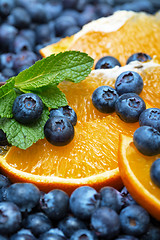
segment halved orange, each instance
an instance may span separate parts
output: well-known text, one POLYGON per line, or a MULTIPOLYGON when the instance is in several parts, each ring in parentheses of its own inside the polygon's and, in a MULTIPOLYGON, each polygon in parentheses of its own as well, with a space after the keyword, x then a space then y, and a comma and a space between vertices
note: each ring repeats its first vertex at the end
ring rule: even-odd
POLYGON ((160 47, 159 43, 160 35, 160 19, 158 14, 154 16, 143 12, 139 13, 134 12, 130 11, 117 11, 111 16, 93 21, 90 23, 84 26, 82 30, 73 36, 65 38, 58 43, 50 45, 40 50, 41 55, 45 57, 58 52, 68 50, 76 50, 88 53, 94 59, 96 64, 98 59, 106 55, 110 55, 116 57, 120 61, 122 65, 125 65, 128 58, 132 54, 138 52, 145 52, 153 57, 155 55, 160 56, 160 47))
POLYGON ((159 220, 160 220, 160 188, 155 185, 152 181, 150 177, 150 169, 152 164, 156 159, 160 158, 160 155, 152 156, 153 157, 145 156, 138 151, 135 147, 133 142, 133 138, 123 135, 120 136, 119 147, 119 166, 120 172, 123 182, 134 199, 142 206, 154 217, 159 220))

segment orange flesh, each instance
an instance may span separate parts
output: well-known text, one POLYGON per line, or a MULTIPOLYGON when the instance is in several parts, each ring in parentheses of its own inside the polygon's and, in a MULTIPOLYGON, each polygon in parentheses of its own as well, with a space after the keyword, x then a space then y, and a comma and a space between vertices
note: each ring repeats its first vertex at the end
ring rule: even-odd
POLYGON ((140 153, 135 147, 133 143, 131 143, 129 147, 126 150, 126 158, 129 159, 129 165, 137 179, 139 180, 146 190, 147 190, 157 198, 160 199, 160 188, 154 184, 150 177, 150 169, 152 164, 156 159, 160 158, 160 155, 152 156, 145 156, 140 153))
POLYGON ((153 107, 157 107, 160 108, 160 67, 152 67, 152 70, 151 68, 144 71, 141 75, 143 79, 144 83, 144 87, 142 93, 140 95, 145 101, 150 103, 153 107))
POLYGON ((72 142, 65 146, 61 147, 57 147, 52 145, 45 140, 38 141, 38 142, 26 150, 17 149, 16 147, 12 147, 6 157, 6 162, 13 167, 18 169, 29 173, 47 176, 57 176, 67 178, 78 178, 87 177, 101 173, 105 171, 110 170, 117 168, 118 164, 118 157, 117 159, 118 150, 119 132, 127 134, 131 136, 138 126, 138 123, 132 124, 127 124, 122 121, 116 116, 109 116, 101 120, 97 120, 88 122, 83 124, 84 125, 78 124, 75 128, 75 136, 72 142))

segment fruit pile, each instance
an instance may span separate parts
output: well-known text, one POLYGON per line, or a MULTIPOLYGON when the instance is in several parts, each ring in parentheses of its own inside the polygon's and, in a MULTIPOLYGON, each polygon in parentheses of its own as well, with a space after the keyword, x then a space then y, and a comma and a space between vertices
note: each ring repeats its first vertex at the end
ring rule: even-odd
POLYGON ((0 229, 0 239, 5 240, 20 240, 18 239, 31 240, 51 240, 56 239, 63 240, 67 239, 78 240, 84 238, 90 240, 95 240, 103 238, 107 239, 122 240, 128 239, 131 240, 144 240, 151 239, 158 240, 160 236, 160 223, 151 217, 145 209, 138 205, 127 191, 125 187, 120 192, 111 187, 104 187, 98 193, 94 188, 87 186, 83 186, 76 189, 69 197, 64 191, 56 189, 49 192, 48 193, 40 192, 37 187, 30 183, 17 183, 11 184, 6 176, 0 175, 1 198, 0 207, 1 216, 0 229))
MULTIPOLYGON (((3 174, 9 175, 10 181, 5 175, 0 175, 0 240, 55 240, 102 239, 123 240, 127 239, 134 240, 160 240, 160 234, 160 188, 160 155, 155 155, 160 153, 159 96, 159 83, 160 67, 156 60, 148 63, 159 48, 155 40, 158 36, 158 14, 156 23, 151 17, 142 15, 129 24, 132 26, 140 20, 141 24, 150 18, 150 26, 153 33, 150 44, 156 44, 151 48, 143 43, 143 37, 131 51, 130 44, 125 45, 123 39, 110 36, 112 40, 118 39, 124 43, 112 54, 117 58, 104 57, 100 59, 99 54, 106 55, 101 49, 100 38, 92 38, 96 47, 97 41, 100 47, 96 53, 97 47, 88 48, 93 58, 95 50, 95 69, 89 77, 81 83, 62 82, 59 86, 66 95, 69 105, 64 107, 50 110, 50 117, 45 126, 44 131, 46 139, 42 139, 28 149, 24 150, 12 146, 5 156, 7 146, 1 147, 0 162, 3 174), (130 111, 126 118, 124 95, 129 99, 129 110, 135 108, 141 112, 130 111), (137 47, 143 47, 149 55, 140 53, 130 56, 137 47), (137 63, 129 64, 132 60, 148 61, 144 64, 137 63), (115 68, 110 72, 98 72, 107 68, 115 68), (136 94, 131 97, 127 87, 136 94), (146 153, 153 156, 147 157, 139 152, 146 153), (133 135, 134 131, 134 143, 139 151, 133 146, 133 135), (53 131, 56 127, 57 133, 53 136, 53 131), (17 182, 25 182, 11 184, 10 180, 17 182), (127 187, 122 188, 122 180, 127 187), (103 101, 112 99, 109 104, 103 101), (144 100, 148 104, 146 111, 144 100), (61 133, 61 140, 58 134, 59 129, 61 133), (131 193, 135 196, 136 201, 132 198, 131 193), (128 57, 127 65, 121 68, 126 62, 128 57), (134 116, 136 120, 132 124, 134 116), (119 174, 118 159, 120 170, 119 174), (157 129, 153 131, 153 127, 157 129)), ((65 0, 61 1, 55 0, 48 1, 44 0, 0 0, 0 22, 1 20, 0 33, 0 81, 4 82, 9 78, 28 68, 40 58, 39 49, 60 40, 61 38, 72 35, 79 31, 84 24, 100 17, 110 15, 115 11, 121 9, 139 11, 143 10, 152 14, 160 7, 158 2, 144 0, 139 2, 131 0, 126 3, 122 0, 105 1, 85 0, 65 0)), ((38 95, 31 93, 25 93, 17 97, 13 105, 13 116, 18 123, 25 124, 32 123, 41 117, 43 110, 43 105, 38 95)), ((54 46, 50 46, 41 50, 41 55, 46 56, 64 50, 72 40, 72 36, 54 46), (65 41, 69 41, 65 46, 65 41)), ((86 52, 84 41, 88 44, 83 36, 68 49, 80 48, 86 52)), ((2 146, 8 144, 5 133, 0 129, 0 140, 2 146)), ((107 51, 115 50, 107 45, 107 51)), ((146 37, 151 35, 147 32, 146 37)))

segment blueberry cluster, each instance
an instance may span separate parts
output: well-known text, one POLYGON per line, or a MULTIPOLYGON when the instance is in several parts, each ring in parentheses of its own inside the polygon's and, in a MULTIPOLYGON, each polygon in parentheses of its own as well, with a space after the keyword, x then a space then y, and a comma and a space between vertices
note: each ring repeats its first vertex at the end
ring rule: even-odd
POLYGON ((11 184, 7 177, 0 174, 0 239, 5 240, 63 240, 67 239, 76 240, 84 239, 89 240, 107 239, 114 240, 126 240, 124 239, 137 240, 139 239, 144 240, 158 240, 160 235, 160 223, 151 217, 145 209, 138 205, 128 192, 125 186, 120 192, 111 187, 104 187, 98 193, 94 188, 87 186, 80 187, 73 191, 70 197, 64 191, 57 189, 52 190, 47 193, 42 192, 34 185, 30 183, 17 183, 11 184))
MULTIPOLYGON (((149 156, 160 154, 160 108, 150 108, 146 109, 145 103, 139 95, 143 89, 143 80, 141 76, 137 73, 133 71, 125 71, 120 74, 117 78, 115 82, 115 89, 109 86, 100 86, 93 92, 92 97, 92 102, 95 108, 104 113, 111 113, 115 111, 119 118, 127 123, 139 122, 140 127, 134 132, 133 139, 134 144, 139 151, 143 154, 149 156)), ((116 66, 120 66, 120 64, 115 57, 107 56, 100 59, 97 63, 94 69, 104 69, 113 68, 116 66)), ((160 159, 157 159, 152 165, 150 171, 150 175, 153 182, 159 187, 160 185, 160 159)), ((126 64, 136 60, 144 62, 152 59, 148 54, 142 53, 136 53, 131 56, 127 60, 126 64)))
POLYGON ((41 57, 38 50, 47 45, 58 41, 64 37, 73 35, 81 29, 83 25, 98 18, 111 15, 114 11, 121 10, 146 11, 144 12, 155 13, 160 7, 159 1, 141 0, 143 1, 131 0, 127 1, 123 0, 1 0, 0 3, 0 82, 4 82, 9 78, 17 74, 23 70, 34 64, 41 57))
POLYGON ((74 110, 69 106, 64 106, 66 107, 61 107, 57 109, 51 109, 50 112, 50 116, 46 123, 44 127, 44 133, 47 140, 52 144, 58 146, 63 146, 69 143, 73 139, 74 135, 74 126, 76 125, 77 121, 77 116, 74 110))

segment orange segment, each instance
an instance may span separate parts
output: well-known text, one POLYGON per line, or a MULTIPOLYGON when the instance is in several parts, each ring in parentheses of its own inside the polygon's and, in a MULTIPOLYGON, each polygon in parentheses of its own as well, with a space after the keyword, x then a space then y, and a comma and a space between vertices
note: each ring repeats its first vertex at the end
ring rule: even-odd
POLYGON ((157 219, 160 220, 160 188, 155 185, 151 180, 150 175, 150 168, 153 162, 154 161, 158 158, 160 158, 160 155, 153 156, 151 157, 145 156, 138 151, 135 147, 133 143, 133 139, 124 135, 120 135, 119 150, 119 167, 121 176, 124 183, 130 193, 137 202, 141 205, 153 216, 157 219))
MULTIPOLYGON (((160 56, 160 47, 159 43, 160 35, 160 21, 158 17, 153 15, 142 13, 135 13, 125 11, 121 12, 116 12, 112 17, 104 18, 106 22, 99 30, 92 25, 89 30, 85 31, 86 32, 81 31, 77 34, 71 37, 66 39, 65 44, 66 49, 82 51, 87 53, 94 58, 95 62, 102 57, 106 55, 110 55, 116 57, 120 61, 122 65, 125 65, 128 58, 131 54, 138 52, 145 52, 153 57, 155 55, 160 56), (120 20, 123 22, 122 27, 121 24, 117 30, 114 25, 119 25, 120 20), (108 24, 109 19, 111 19, 110 23, 108 24), (127 15, 131 17, 126 18, 127 15)), ((63 51, 63 40, 61 43, 57 43, 46 47, 41 49, 40 53, 45 57, 55 52, 59 51, 63 51)), ((99 19, 93 22, 98 23, 99 19)), ((90 22, 87 26, 91 26, 90 22)))
POLYGON ((141 75, 143 79, 144 83, 144 87, 142 93, 140 95, 145 101, 150 103, 152 106, 160 108, 160 65, 156 67, 152 67, 147 69, 143 71, 141 75))

